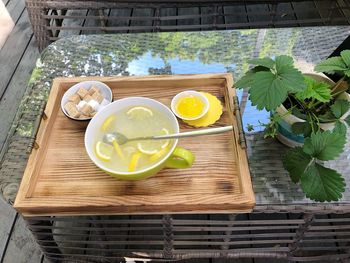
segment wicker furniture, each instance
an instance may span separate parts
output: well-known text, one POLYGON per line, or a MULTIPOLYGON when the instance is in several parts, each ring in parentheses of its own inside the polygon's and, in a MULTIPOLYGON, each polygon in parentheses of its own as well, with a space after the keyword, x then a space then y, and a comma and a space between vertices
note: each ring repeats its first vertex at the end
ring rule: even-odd
POLYGON ((64 36, 81 33, 90 34, 136 32, 152 32, 198 30, 221 30, 226 29, 280 27, 295 26, 336 25, 349 25, 350 9, 350 2, 346 0, 296 0, 292 1, 284 0, 226 0, 222 1, 214 0, 172 0, 168 1, 162 0, 109 1, 43 0, 26 0, 27 8, 40 51, 44 49, 50 43, 64 36))
MULTIPOLYGON (((26 218, 30 228, 47 257, 51 259, 76 258, 107 261, 124 256, 137 258, 176 259, 203 257, 207 258, 271 257, 303 261, 322 259, 349 259, 350 191, 348 186, 341 201, 332 203, 319 203, 308 200, 298 187, 292 183, 282 165, 281 160, 285 147, 274 140, 264 140, 260 127, 253 132, 246 132, 247 149, 257 205, 251 214, 231 215, 224 214, 182 215, 126 216, 111 215, 58 217, 54 216, 26 218), (274 218, 266 219, 266 213, 274 213, 274 218), (328 214, 339 214, 330 218, 328 214)), ((9 144, 1 164, 0 183, 2 194, 10 204, 14 200, 31 148, 36 146, 34 140, 53 78, 60 76, 92 76, 166 74, 219 72, 233 72, 235 78, 239 78, 248 66, 246 62, 249 58, 265 55, 291 54, 306 71, 315 63, 328 56, 350 33, 350 27, 321 27, 317 28, 272 29, 207 32, 193 32, 76 36, 63 39, 49 46, 43 53, 34 71, 11 131, 9 144)), ((256 125, 258 120, 266 121, 268 113, 256 111, 249 103, 246 92, 239 94, 244 127, 248 123, 256 125)), ((348 164, 349 147, 338 161, 328 164, 342 172, 348 185, 350 181, 350 168, 348 164)))

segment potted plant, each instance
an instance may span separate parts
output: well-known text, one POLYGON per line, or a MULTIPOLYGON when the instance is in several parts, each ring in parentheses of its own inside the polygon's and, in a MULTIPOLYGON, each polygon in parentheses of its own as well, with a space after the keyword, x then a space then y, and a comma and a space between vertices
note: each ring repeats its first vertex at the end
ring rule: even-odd
POLYGON ((268 58, 254 59, 249 62, 254 65, 236 84, 236 88, 247 88, 251 102, 260 110, 265 109, 271 112, 270 122, 266 125, 265 136, 277 137, 281 142, 294 147, 288 150, 283 159, 284 168, 289 172, 293 183, 300 183, 302 189, 308 198, 321 202, 338 200, 342 197, 345 187, 344 179, 338 172, 323 165, 323 161, 334 160, 342 153, 346 142, 346 133, 347 127, 350 123, 350 97, 347 91, 349 86, 346 81, 350 76, 350 50, 344 50, 339 57, 333 57, 319 63, 314 70, 318 72, 335 73, 340 75, 341 79, 335 83, 329 79, 320 75, 312 74, 303 74, 295 68, 292 57, 286 56, 278 56, 274 59, 268 58))

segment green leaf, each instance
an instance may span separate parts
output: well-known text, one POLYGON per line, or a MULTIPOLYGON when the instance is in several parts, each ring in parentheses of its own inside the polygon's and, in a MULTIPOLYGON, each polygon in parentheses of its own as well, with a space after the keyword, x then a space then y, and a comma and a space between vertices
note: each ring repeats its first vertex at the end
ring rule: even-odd
POLYGON ((250 87, 253 80, 254 73, 250 71, 248 71, 244 76, 235 83, 235 87, 239 89, 243 88, 247 88, 250 87))
POLYGON ((254 59, 247 61, 251 64, 252 64, 260 66, 266 67, 271 69, 274 68, 275 64, 275 61, 270 58, 266 57, 267 58, 260 58, 254 59))
POLYGON ((276 70, 278 78, 280 79, 284 86, 288 91, 288 92, 292 91, 297 92, 302 90, 305 89, 306 85, 304 81, 304 77, 301 72, 296 69, 293 65, 293 60, 291 57, 287 56, 279 56, 277 57, 276 58, 276 70))
POLYGON ((254 106, 255 104, 260 111, 264 108, 269 111, 275 109, 287 98, 288 90, 282 81, 278 78, 271 72, 259 72, 255 74, 255 75, 249 91, 251 101, 254 106))
POLYGON ((260 66, 256 66, 258 67, 255 67, 246 72, 244 76, 235 83, 235 87, 238 88, 247 88, 251 87, 251 84, 253 80, 254 74, 260 71, 270 71, 270 69, 265 67, 260 66))
POLYGON ((279 71, 283 70, 284 67, 293 67, 293 58, 289 56, 285 55, 279 55, 281 56, 277 56, 275 60, 276 66, 276 70, 279 71))
POLYGON ((337 121, 335 124, 335 126, 333 130, 333 133, 337 133, 343 136, 346 136, 347 128, 345 124, 340 121, 337 121))
POLYGON ((296 147, 288 150, 286 154, 283 159, 283 164, 285 168, 289 173, 293 182, 296 183, 298 182, 312 160, 312 157, 305 153, 303 151, 301 147, 296 147))
POLYGON ((325 114, 318 116, 320 121, 323 122, 332 122, 336 120, 337 119, 333 114, 331 111, 327 111, 325 114))
POLYGON ((350 77, 350 69, 346 70, 345 69, 344 74, 348 77, 350 77))
POLYGON ((303 148, 304 152, 318 159, 326 161, 328 160, 332 160, 339 156, 343 151, 344 146, 346 142, 346 138, 338 133, 332 133, 329 131, 318 131, 317 133, 312 133, 310 137, 305 139, 303 148))
POLYGON ((331 93, 330 85, 326 83, 322 82, 318 82, 315 80, 309 77, 305 77, 306 87, 307 88, 297 93, 296 95, 298 99, 303 100, 314 98, 321 102, 328 102, 332 98, 331 93))
POLYGON ((341 52, 340 55, 345 64, 349 67, 350 67, 350 50, 345 50, 341 52))
POLYGON ((342 59, 343 58, 336 56, 338 57, 332 57, 325 60, 316 65, 314 69, 318 72, 326 72, 334 75, 335 71, 343 71, 347 69, 346 65, 342 59))
POLYGON ((332 106, 331 105, 331 110, 334 116, 338 119, 342 116, 349 110, 350 106, 350 102, 345 100, 336 100, 332 106))
POLYGON ((348 116, 343 120, 350 126, 350 115, 348 116))
POLYGON ((292 132, 295 134, 302 134, 306 137, 310 136, 311 132, 312 134, 312 129, 310 123, 308 122, 297 122, 292 124, 292 132))
POLYGON ((295 108, 292 109, 292 114, 301 119, 306 120, 306 114, 301 112, 301 110, 295 107, 295 108))
POLYGON ((248 131, 251 132, 249 131, 254 131, 254 126, 251 124, 247 124, 247 131, 248 131))
POLYGON ((344 180, 339 173, 332 169, 327 168, 320 165, 320 164, 315 163, 310 165, 306 171, 301 177, 301 186, 303 190, 307 197, 316 201, 324 202, 325 201, 336 201, 340 199, 345 189, 345 184, 344 180))

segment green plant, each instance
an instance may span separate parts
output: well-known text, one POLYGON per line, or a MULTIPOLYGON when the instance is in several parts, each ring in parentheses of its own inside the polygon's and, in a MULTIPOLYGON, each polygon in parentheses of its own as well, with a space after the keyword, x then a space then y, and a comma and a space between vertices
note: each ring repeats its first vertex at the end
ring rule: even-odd
MULTIPOLYGON (((265 109, 273 113, 268 124, 262 124, 265 128, 265 136, 275 137, 279 120, 285 116, 275 114, 275 110, 283 104, 288 111, 285 115, 292 114, 303 120, 292 125, 292 132, 297 135, 301 134, 305 137, 304 146, 289 149, 283 159, 284 168, 289 172, 293 183, 300 183, 302 189, 308 198, 318 201, 326 201, 339 200, 345 188, 345 181, 338 172, 323 165, 324 161, 334 160, 342 153, 346 142, 346 133, 347 127, 350 123, 350 116, 343 118, 344 114, 350 110, 350 102, 338 98, 339 94, 346 92, 349 86, 346 81, 350 76, 350 50, 346 50, 338 57, 333 57, 319 63, 314 69, 319 72, 334 73, 341 75, 341 79, 333 86, 304 75, 294 67, 293 59, 288 56, 278 56, 274 59, 268 58, 255 59, 248 62, 254 65, 235 85, 239 88, 247 88, 251 102, 260 110, 265 109), (322 123, 333 122, 335 128, 331 131, 322 129, 322 123)), ((248 129, 255 129, 252 125, 248 129)))

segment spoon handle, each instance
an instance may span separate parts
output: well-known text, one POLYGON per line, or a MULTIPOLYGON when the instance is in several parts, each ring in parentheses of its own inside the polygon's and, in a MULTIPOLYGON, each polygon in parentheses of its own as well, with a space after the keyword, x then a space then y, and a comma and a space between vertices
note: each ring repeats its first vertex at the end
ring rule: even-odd
POLYGON ((233 126, 223 126, 225 127, 212 128, 199 130, 173 134, 156 136, 150 137, 153 139, 158 140, 167 139, 180 138, 196 136, 204 135, 208 135, 221 133, 233 130, 233 126))

